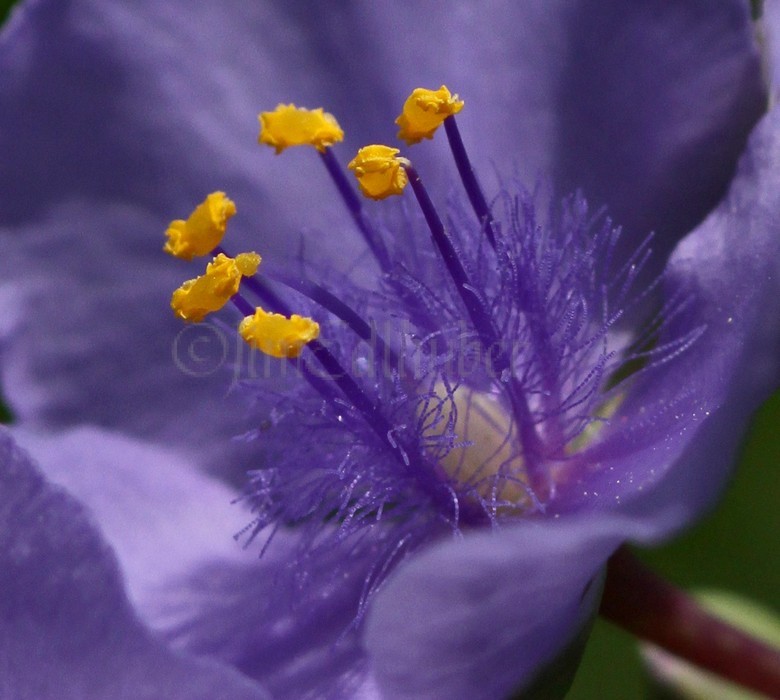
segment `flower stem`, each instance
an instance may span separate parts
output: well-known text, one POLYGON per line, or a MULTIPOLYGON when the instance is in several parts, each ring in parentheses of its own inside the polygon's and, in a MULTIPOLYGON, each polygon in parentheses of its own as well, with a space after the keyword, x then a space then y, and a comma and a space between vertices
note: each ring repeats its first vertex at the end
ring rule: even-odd
POLYGON ((623 546, 609 559, 600 615, 639 638, 651 642, 676 656, 739 685, 773 698, 780 697, 780 650, 732 626, 705 610, 687 593, 667 582, 649 569, 623 546))

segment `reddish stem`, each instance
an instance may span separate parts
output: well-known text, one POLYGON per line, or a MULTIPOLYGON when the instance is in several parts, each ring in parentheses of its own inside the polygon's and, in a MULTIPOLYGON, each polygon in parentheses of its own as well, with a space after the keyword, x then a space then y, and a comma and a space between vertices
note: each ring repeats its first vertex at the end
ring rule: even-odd
POLYGON ((600 612, 603 617, 626 630, 637 637, 655 644, 676 656, 739 685, 773 698, 780 698, 780 651, 721 620, 705 610, 688 594, 659 577, 642 563, 624 547, 618 550, 608 562, 606 581, 600 612))

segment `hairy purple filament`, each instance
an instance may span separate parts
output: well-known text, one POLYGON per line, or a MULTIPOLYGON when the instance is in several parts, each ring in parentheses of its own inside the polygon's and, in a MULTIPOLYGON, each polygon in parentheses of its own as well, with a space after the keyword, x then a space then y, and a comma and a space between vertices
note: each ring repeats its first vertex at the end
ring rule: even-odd
MULTIPOLYGON (((453 244, 416 170, 410 164, 406 169, 410 182, 432 234, 432 238, 442 257, 486 353, 485 361, 490 363, 494 374, 513 385, 512 389, 518 389, 515 378, 508 374, 510 362, 501 345, 500 338, 488 311, 482 304, 476 293, 476 287, 470 279, 460 260, 453 244)), ((547 493, 548 487, 539 460, 541 445, 533 425, 530 411, 521 391, 514 390, 509 392, 512 409, 519 425, 526 463, 532 486, 538 495, 547 493)), ((454 120, 453 116, 444 121, 454 120)), ((483 217, 482 222, 489 221, 483 217)))
MULTIPOLYGON (((375 397, 370 397, 325 345, 317 339, 307 345, 325 371, 327 379, 334 382, 346 398, 400 463, 405 470, 414 469, 412 458, 418 465, 427 461, 414 445, 405 445, 393 438, 394 428, 388 421, 375 397)), ((366 341, 377 340, 383 357, 397 357, 392 349, 387 348, 382 338, 372 333, 369 325, 353 310, 325 289, 306 280, 284 282, 291 288, 310 299, 346 322, 357 335, 366 341)), ((244 282, 261 302, 274 312, 289 316, 293 312, 288 304, 278 296, 264 280, 249 276, 244 282)), ((429 465, 427 469, 415 471, 415 476, 435 501, 449 501, 429 465)), ((303 375, 314 389, 327 400, 331 397, 331 392, 327 390, 322 378, 306 365, 301 364, 303 375)), ((243 315, 248 316, 254 314, 254 307, 238 292, 230 300, 243 315)), ((227 253, 219 246, 214 253, 227 253)))

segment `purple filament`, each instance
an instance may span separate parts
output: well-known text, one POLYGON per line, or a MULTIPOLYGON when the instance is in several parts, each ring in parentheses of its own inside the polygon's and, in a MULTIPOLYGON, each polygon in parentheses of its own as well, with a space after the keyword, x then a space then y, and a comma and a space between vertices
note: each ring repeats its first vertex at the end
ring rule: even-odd
POLYGON ((377 355, 390 361, 392 365, 398 367, 399 358, 378 333, 351 307, 321 285, 302 278, 274 275, 274 279, 309 299, 344 322, 359 337, 368 343, 376 342, 377 355))
POLYGON ((386 249, 380 238, 366 218, 360 199, 348 180, 343 170, 337 161, 330 148, 326 148, 324 151, 320 151, 320 156, 340 195, 355 223, 372 253, 379 263, 382 269, 388 269, 390 265, 389 257, 386 249))
MULTIPOLYGON (((356 311, 329 291, 320 285, 305 279, 287 276, 277 277, 275 279, 291 289, 306 297, 342 321, 359 337, 368 343, 376 342, 376 356, 381 357, 383 361, 389 361, 392 366, 399 367, 399 357, 356 311)), ((290 312, 285 303, 264 284, 255 277, 251 276, 243 279, 244 284, 263 302, 289 316, 290 312)), ((234 304, 244 316, 253 315, 254 309, 237 293, 234 298, 234 304)), ((213 255, 222 254, 232 257, 219 245, 213 251, 213 255)))
POLYGON ((496 245, 496 224, 493 218, 482 190, 477 179, 476 174, 468 156, 454 116, 450 116, 444 120, 445 129, 456 166, 470 202, 481 224, 491 246, 495 249, 496 245))
MULTIPOLYGON (((510 369, 510 361, 501 345, 500 338, 488 311, 473 292, 474 288, 441 219, 416 170, 410 163, 405 168, 411 185, 432 235, 433 240, 453 281, 475 329, 496 373, 501 377, 510 369)), ((520 431, 521 440, 525 448, 525 456, 528 473, 533 485, 541 492, 545 492, 548 479, 540 463, 541 441, 535 430, 531 412, 524 393, 516 377, 508 376, 510 388, 508 392, 512 409, 520 431)))
POLYGON ((241 296, 240 292, 238 292, 229 299, 233 304, 243 316, 252 316, 255 311, 254 307, 241 296))
MULTIPOLYGON (((411 185, 432 235, 433 241, 440 253, 448 271, 465 306, 473 325, 486 349, 499 348, 498 342, 499 337, 487 312, 473 291, 474 287, 471 283, 452 242, 419 175, 411 164, 405 167, 411 185)), ((508 359, 496 357, 495 369, 500 373, 508 367, 508 359)))
MULTIPOLYGON (((363 417, 380 439, 391 451, 406 470, 411 468, 411 460, 407 450, 391 437, 394 431, 393 427, 384 415, 377 404, 368 396, 327 347, 317 340, 311 340, 307 346, 326 372, 329 380, 334 382, 349 402, 363 417)), ((281 313, 289 317, 292 312, 288 305, 262 280, 255 277, 248 277, 243 280, 263 303, 276 312, 281 313)), ((327 381, 304 366, 303 374, 315 390, 327 400, 333 395, 327 388, 327 381)), ((434 497, 442 498, 438 493, 438 484, 432 474, 427 475, 418 473, 434 497)), ((246 315, 252 315, 253 309, 238 293, 232 299, 238 308, 246 315)), ((359 319, 356 313, 345 304, 341 305, 359 319)), ((214 252, 225 252, 220 248, 214 252)))

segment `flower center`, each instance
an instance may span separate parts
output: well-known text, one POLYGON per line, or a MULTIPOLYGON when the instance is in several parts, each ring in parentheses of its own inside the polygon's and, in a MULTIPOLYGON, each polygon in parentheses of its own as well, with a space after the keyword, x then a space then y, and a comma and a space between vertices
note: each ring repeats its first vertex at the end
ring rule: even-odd
POLYGON ((374 259, 379 279, 378 289, 364 290, 345 282, 332 289, 299 275, 256 276, 259 255, 245 252, 232 259, 221 246, 226 224, 236 208, 222 193, 211 193, 188 219, 172 222, 165 251, 186 259, 212 251, 216 256, 203 276, 187 282, 173 295, 172 306, 182 320, 196 322, 230 302, 243 314, 238 333, 252 348, 295 365, 302 378, 292 409, 284 408, 290 424, 277 466, 271 465, 253 485, 259 528, 274 522, 304 522, 315 514, 350 531, 377 521, 390 511, 396 519, 420 517, 421 509, 454 528, 543 511, 574 472, 617 406, 623 390, 608 381, 625 360, 641 358, 648 344, 645 337, 634 347, 613 330, 647 254, 646 244, 618 271, 607 268, 619 232, 606 220, 590 216, 583 199, 575 195, 544 209, 519 183, 508 183, 489 206, 454 121, 464 103, 443 86, 437 90, 415 89, 398 119, 399 135, 409 146, 432 136, 443 123, 468 204, 455 203, 441 216, 411 161, 389 145, 363 147, 349 164, 363 195, 378 200, 402 194, 409 185, 420 209, 416 217, 403 208, 391 224, 370 218, 331 149, 344 136, 334 117, 321 109, 307 110, 284 104, 260 116, 260 141, 280 153, 290 146, 314 146, 374 259), (297 441, 321 445, 317 460, 293 460, 297 441), (311 425, 308 436, 300 432, 300 425, 311 425))
MULTIPOLYGON (((523 456, 519 448, 520 439, 515 425, 496 394, 479 391, 463 386, 448 394, 445 386, 440 382, 435 388, 435 393, 439 401, 451 401, 453 422, 450 428, 460 440, 439 460, 443 469, 466 490, 475 493, 479 498, 514 504, 527 508, 532 506, 528 491, 528 477, 523 456)), ((441 426, 440 436, 444 434, 445 426, 441 426)), ((431 434, 437 434, 434 426, 431 434)))

